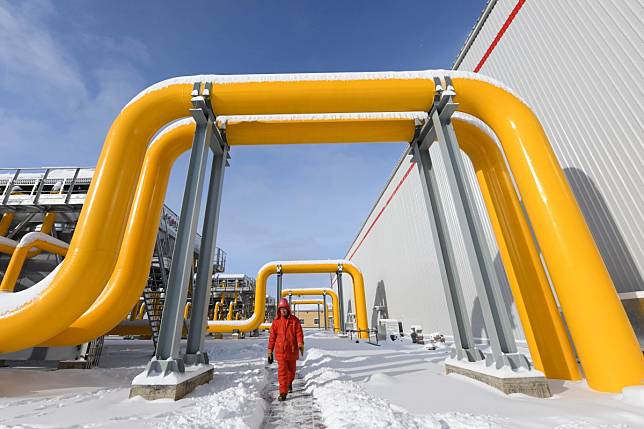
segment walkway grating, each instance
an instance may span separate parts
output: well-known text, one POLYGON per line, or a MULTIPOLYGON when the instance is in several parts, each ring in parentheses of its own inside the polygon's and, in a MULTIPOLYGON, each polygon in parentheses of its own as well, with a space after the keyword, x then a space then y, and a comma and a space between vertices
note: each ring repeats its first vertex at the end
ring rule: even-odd
POLYGON ((274 365, 266 369, 266 375, 270 381, 263 395, 264 399, 268 402, 268 406, 262 427, 262 429, 287 429, 291 428, 302 429, 325 429, 322 420, 320 412, 312 395, 305 391, 306 386, 304 381, 298 373, 293 383, 293 392, 288 395, 287 400, 281 403, 278 399, 277 366, 274 365))

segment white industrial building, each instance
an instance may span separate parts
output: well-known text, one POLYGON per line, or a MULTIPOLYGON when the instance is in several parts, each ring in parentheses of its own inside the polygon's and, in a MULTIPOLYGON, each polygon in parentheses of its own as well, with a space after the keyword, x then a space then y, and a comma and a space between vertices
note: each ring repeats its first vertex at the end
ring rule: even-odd
MULTIPOLYGON (((640 341, 644 345, 644 106, 644 3, 636 0, 570 1, 490 0, 454 63, 454 69, 479 72, 503 82, 522 96, 538 115, 580 206, 640 341)), ((356 263, 364 272, 371 327, 375 327, 378 317, 402 320, 406 331, 412 325, 421 325, 426 330, 452 334, 418 171, 411 162, 411 156, 405 152, 347 252, 346 258, 356 263)), ((476 340, 485 341, 486 336, 481 313, 463 244, 457 241, 455 248, 467 306, 476 340)), ((517 339, 526 343, 491 228, 487 222, 487 235, 517 339)), ((462 237, 452 202, 443 200, 450 214, 448 221, 452 237, 462 237)), ((440 182, 444 179, 442 163, 435 144, 431 150, 440 182)), ((478 209, 488 222, 481 196, 477 193, 478 209)), ((471 184, 478 190, 471 164, 467 161, 471 184)), ((345 300, 352 294, 344 292, 345 300)), ((443 180, 441 190, 447 186, 443 180)))

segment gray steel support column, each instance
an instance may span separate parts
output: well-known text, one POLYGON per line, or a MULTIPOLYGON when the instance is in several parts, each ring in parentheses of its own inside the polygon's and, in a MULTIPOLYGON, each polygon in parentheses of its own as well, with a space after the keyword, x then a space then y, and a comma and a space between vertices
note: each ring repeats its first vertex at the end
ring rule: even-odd
POLYGON ((148 374, 179 372, 185 372, 184 360, 179 356, 183 324, 183 309, 187 296, 187 291, 192 264, 198 217, 204 180, 208 152, 212 136, 213 116, 207 116, 203 109, 190 109, 197 123, 191 154, 183 199, 179 224, 170 271, 159 335, 159 339, 155 356, 149 363, 147 369, 148 374))
POLYGON ((341 263, 338 266, 338 270, 336 274, 337 278, 338 290, 339 311, 340 319, 339 324, 340 322, 340 329, 342 333, 346 333, 345 325, 344 302, 343 295, 342 272, 343 272, 341 263))
POLYGON ((327 301, 327 297, 326 293, 323 293, 323 299, 324 303, 323 307, 324 315, 324 321, 325 331, 328 330, 328 312, 327 301))
POLYGON ((288 297, 289 305, 290 307, 292 304, 292 293, 289 293, 288 297))
POLYGON ((320 304, 317 304, 318 323, 318 329, 322 328, 321 327, 321 317, 320 308, 320 304))
POLYGON ((413 155, 418 168, 421 180, 421 185, 429 219, 432 236, 432 240, 437 258, 440 275, 447 303, 448 312, 453 333, 455 348, 452 352, 452 357, 474 361, 481 361, 484 357, 473 341, 472 330, 463 296, 462 288, 448 230, 445 212, 440 200, 436 178, 428 148, 433 141, 434 133, 426 134, 422 142, 415 141, 412 145, 413 155))
MULTIPOLYGON (((500 287, 489 251, 481 220, 476 209, 473 197, 473 192, 468 182, 460 150, 449 117, 441 119, 439 112, 435 110, 432 114, 431 120, 435 130, 441 156, 444 160, 446 173, 449 185, 454 201, 459 224, 467 227, 466 231, 462 234, 475 285, 492 351, 491 357, 497 368, 508 366, 512 368, 529 367, 529 363, 526 357, 518 353, 508 313, 505 307, 501 293, 500 287)), ((455 109, 453 102, 450 106, 455 109)))
POLYGON ((283 287, 283 279, 282 268, 280 264, 278 264, 277 267, 277 300, 276 305, 279 305, 279 300, 281 299, 281 295, 283 287))
POLYGON ((201 241, 199 261, 197 267, 196 280, 193 287, 193 301, 185 355, 184 360, 186 364, 207 364, 209 361, 207 353, 203 350, 207 324, 209 299, 212 280, 213 259, 216 249, 217 228, 219 222, 221 199, 225 169, 228 156, 228 147, 226 146, 215 153, 213 157, 201 241))

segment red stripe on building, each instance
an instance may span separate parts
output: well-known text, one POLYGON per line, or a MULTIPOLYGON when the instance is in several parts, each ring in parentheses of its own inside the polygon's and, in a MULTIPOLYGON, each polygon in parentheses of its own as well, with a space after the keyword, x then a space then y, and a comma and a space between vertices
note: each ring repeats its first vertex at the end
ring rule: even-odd
POLYGON ((358 245, 348 258, 350 260, 360 248, 365 240, 372 230, 373 228, 380 218, 384 211, 392 200, 408 177, 415 165, 415 162, 412 162, 408 169, 391 194, 372 222, 369 227, 360 241, 358 245))
POLYGON ((526 0, 519 0, 492 42, 488 48, 478 64, 473 71, 476 73, 478 73, 485 63, 490 55, 497 45, 502 38, 504 34, 511 24, 515 18, 519 11, 523 6, 526 0))

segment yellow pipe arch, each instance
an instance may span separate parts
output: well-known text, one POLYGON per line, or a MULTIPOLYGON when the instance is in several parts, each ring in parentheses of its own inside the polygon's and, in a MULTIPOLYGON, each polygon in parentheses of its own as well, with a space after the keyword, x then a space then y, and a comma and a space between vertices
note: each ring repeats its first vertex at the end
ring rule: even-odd
POLYGON ((472 162, 480 188, 495 235, 499 250, 530 351, 536 368, 543 371, 548 378, 575 380, 580 379, 577 363, 537 250, 514 187, 502 153, 493 138, 471 119, 455 116, 452 121, 460 147, 468 156, 472 162))
MULTIPOLYGON (((330 288, 313 288, 311 289, 286 289, 282 290, 282 297, 287 297, 289 294, 297 296, 308 296, 329 295, 332 300, 333 321, 334 327, 334 332, 336 333, 340 332, 340 327, 339 298, 336 292, 330 288)), ((366 306, 365 308, 365 319, 366 317, 366 306)), ((356 309, 357 314, 358 309, 356 309)))
MULTIPOLYGON (((530 218, 590 386, 599 390, 616 391, 627 385, 639 384, 644 375, 644 361, 635 336, 583 217, 539 122, 531 110, 512 93, 476 75, 445 71, 434 72, 355 73, 229 77, 215 76, 190 77, 158 84, 138 96, 123 109, 109 130, 67 257, 49 285, 36 299, 24 302, 0 315, 3 334, 0 338, 0 352, 14 351, 38 344, 54 336, 53 343, 76 344, 94 337, 97 330, 87 327, 68 328, 99 298, 113 271, 120 252, 127 252, 131 246, 147 247, 147 243, 132 243, 121 247, 130 211, 135 215, 148 200, 140 200, 133 206, 133 197, 148 143, 163 126, 188 114, 193 81, 213 81, 211 92, 216 115, 294 114, 360 112, 427 112, 434 98, 434 76, 452 75, 460 111, 478 117, 491 127, 500 140, 530 218), (608 349, 596 341, 596 337, 611 337, 613 346, 608 349), (71 286, 81 282, 85 286, 80 290, 71 286), (62 314, 56 310, 64 306, 68 310, 62 314)), ((323 138, 329 142, 353 142, 370 141, 379 128, 390 141, 410 141, 415 123, 407 119, 373 121, 356 119, 343 136, 323 138)), ((235 123, 227 123, 229 145, 262 143, 261 139, 248 141, 235 137, 235 123)), ((283 144, 306 141, 307 136, 284 135, 283 144)), ((251 125, 261 131, 262 122, 251 125)))

